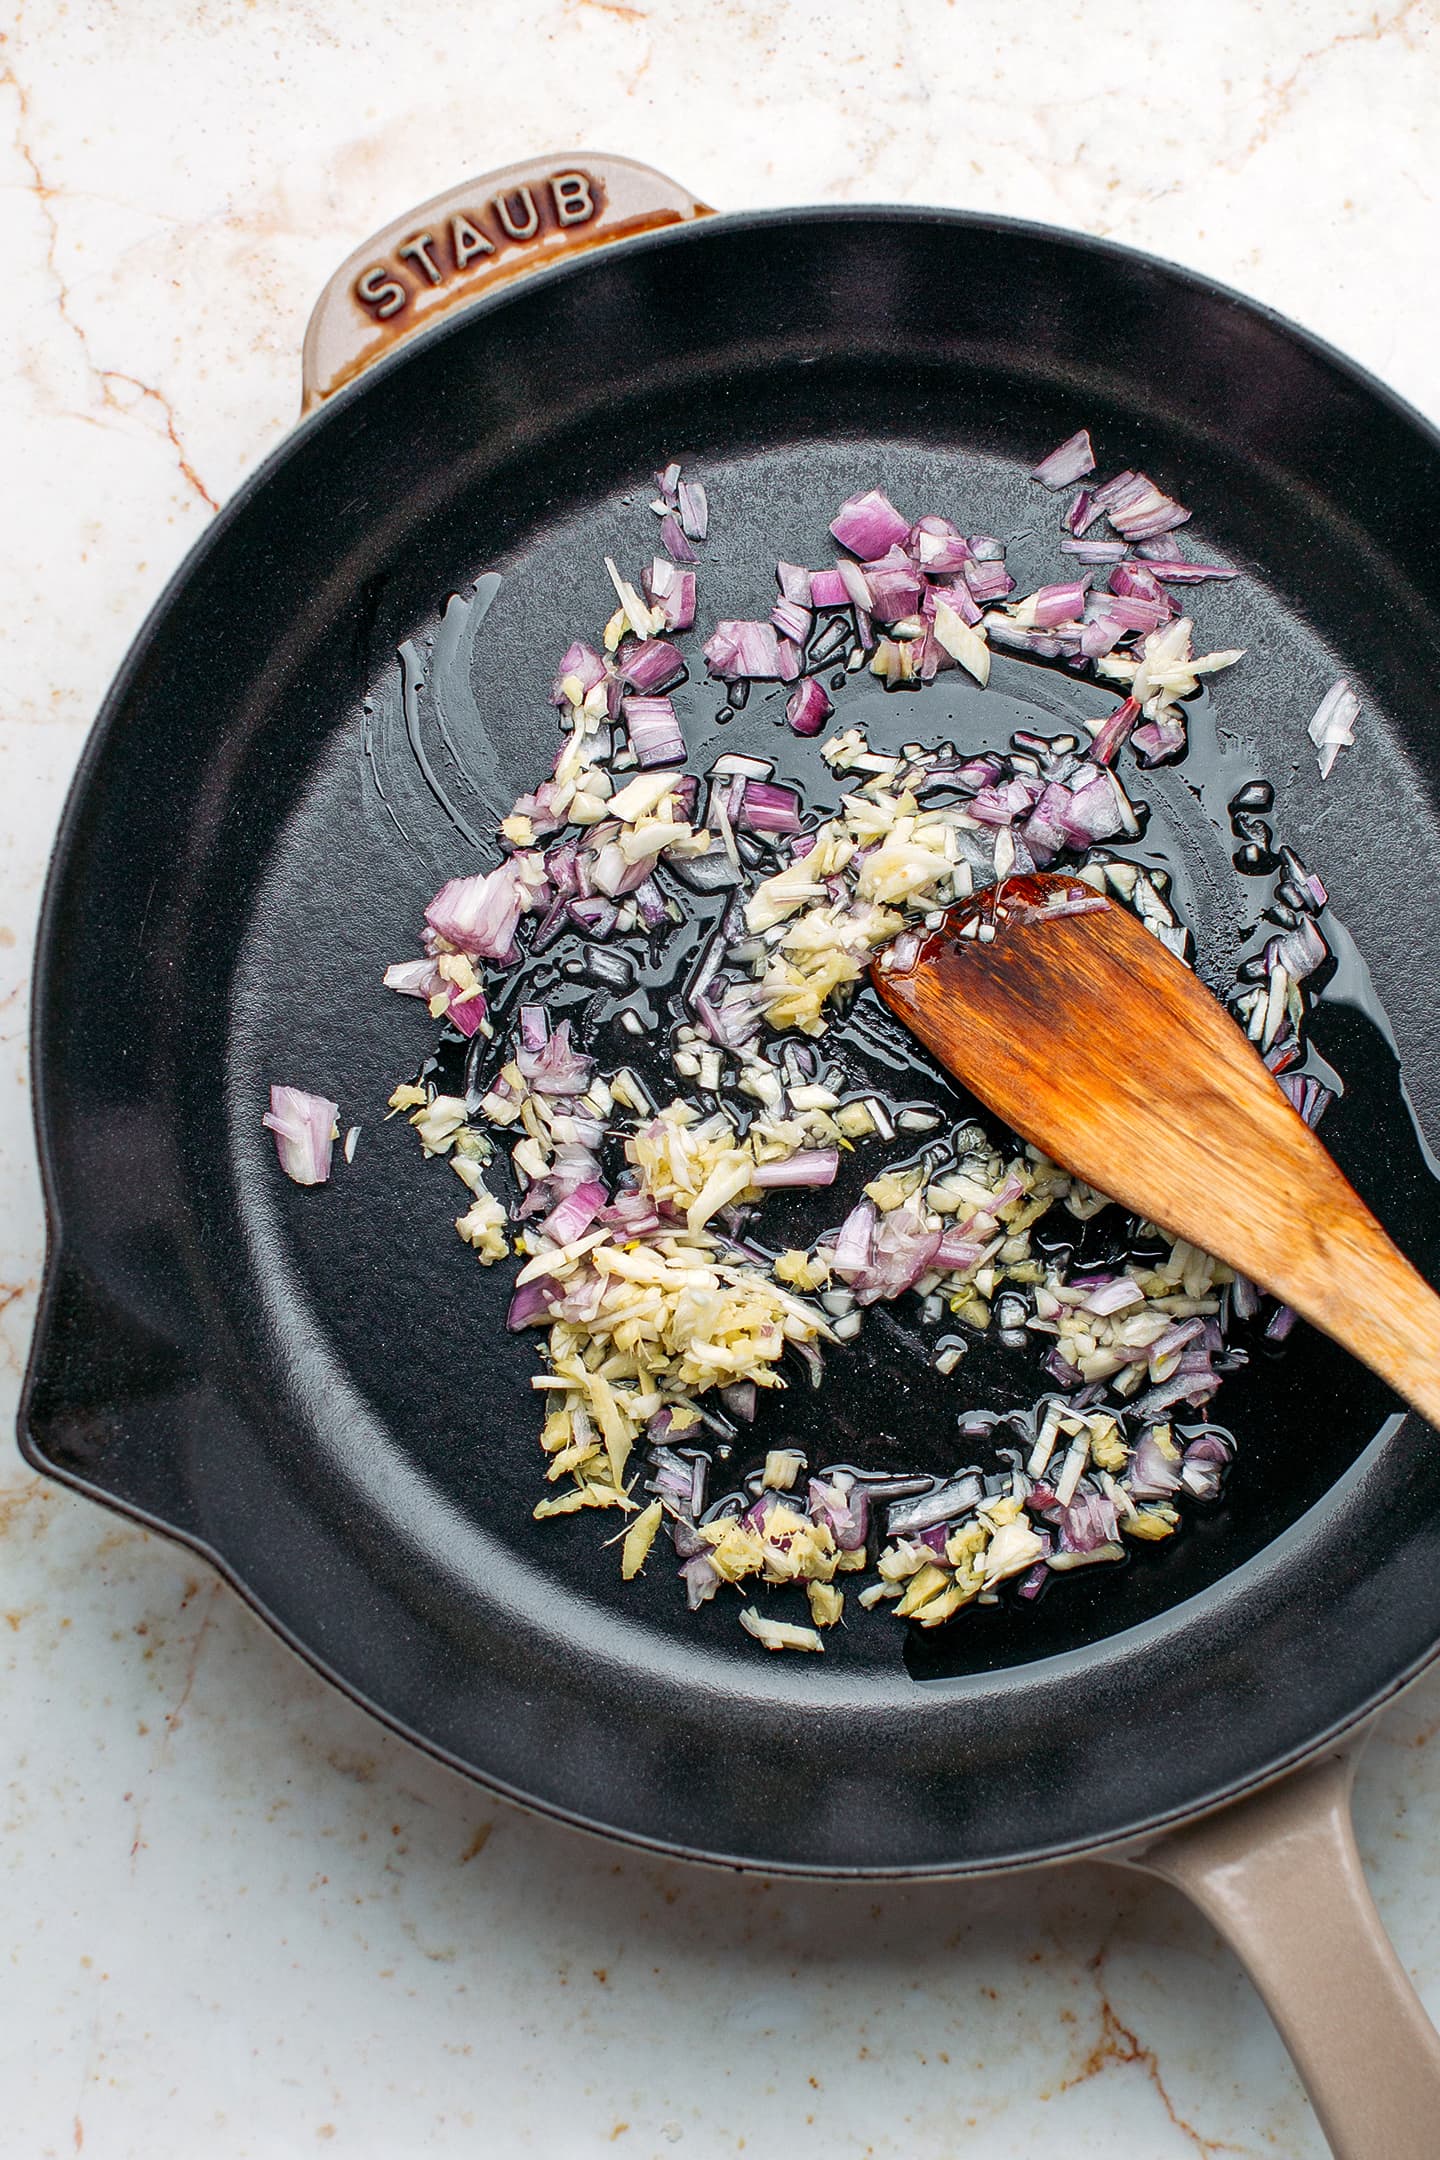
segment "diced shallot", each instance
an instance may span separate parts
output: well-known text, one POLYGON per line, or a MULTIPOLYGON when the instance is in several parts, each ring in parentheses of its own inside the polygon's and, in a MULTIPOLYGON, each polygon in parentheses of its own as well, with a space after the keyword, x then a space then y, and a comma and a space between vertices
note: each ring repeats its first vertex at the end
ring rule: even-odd
POLYGON ((577 640, 568 648, 557 669, 552 688, 550 702, 558 707, 568 701, 568 686, 578 686, 582 697, 606 678, 605 661, 588 645, 577 640))
POLYGON ((281 1169, 292 1182, 302 1186, 316 1186, 329 1180, 339 1105, 327 1098, 285 1085, 271 1084, 270 1105, 261 1122, 274 1135, 281 1169))
POLYGON ((1330 688, 1309 723, 1308 731, 1317 751, 1321 779, 1329 778, 1341 748, 1353 746, 1354 724, 1360 713, 1360 701, 1343 677, 1330 688))
POLYGON ((833 1182, 838 1168, 839 1158, 838 1148, 801 1150, 785 1160, 757 1165, 751 1182, 760 1189, 802 1188, 827 1186, 833 1182))
POLYGON ((803 679, 792 692, 786 704, 786 720, 796 735, 811 736, 819 733, 834 710, 833 702, 815 675, 803 679))
POLYGON ((918 520, 910 536, 909 549, 921 569, 931 575, 943 575, 961 571, 971 552, 968 541, 950 519, 928 514, 918 520))
POLYGON ((810 575, 810 605, 816 609, 840 608, 850 604, 850 595, 839 568, 812 571, 810 575))
POLYGON ((1034 625, 1040 629, 1075 620, 1083 609, 1087 587, 1083 581, 1069 584, 1053 585, 1040 588, 1031 598, 1034 625))
POLYGON ((585 1235, 605 1204, 605 1188, 597 1181, 588 1181, 575 1187, 538 1225, 539 1233, 559 1247, 585 1235))
POLYGON ((684 564, 692 564, 699 559, 678 518, 672 512, 662 519, 659 530, 661 541, 673 561, 684 564))
POLYGON ((909 536, 910 526, 880 490, 874 489, 862 495, 847 499, 828 528, 836 540, 862 560, 873 561, 883 556, 889 548, 902 546, 909 536))
POLYGON ((712 674, 724 680, 777 679, 782 677, 782 664, 777 633, 772 623, 755 620, 722 620, 703 648, 706 660, 712 674))
POLYGON ((1030 478, 1053 490, 1064 488, 1095 469, 1095 460, 1088 429, 1082 428, 1046 456, 1030 473, 1030 478))
POLYGON ((708 503, 707 492, 703 484, 681 479, 678 484, 678 514, 685 536, 692 541, 705 541, 708 531, 708 503))
POLYGON ((1002 600, 1014 590, 1014 580, 1005 569, 1003 561, 977 558, 964 564, 962 575, 974 600, 982 604, 1002 600))
POLYGON ((667 689, 685 672, 684 657, 679 648, 665 640, 657 638, 627 646, 622 655, 621 679, 638 693, 651 694, 667 689))
POLYGON ((866 1544, 869 1521, 869 1497, 864 1487, 847 1481, 847 1489, 842 1490, 838 1473, 834 1481, 811 1479, 808 1486, 809 1513, 813 1522, 827 1524, 840 1551, 861 1550, 866 1544))
POLYGON ((425 909, 425 918, 430 927, 461 952, 503 963, 513 956, 516 927, 524 905, 525 887, 510 863, 503 863, 490 873, 448 880, 425 909))
POLYGON ((445 986, 433 959, 425 958, 391 965, 385 971, 383 979, 385 987, 404 995, 427 999, 439 992, 445 986))
POLYGON ((646 598, 664 614, 666 629, 674 631, 682 631, 693 627, 696 606, 697 584, 695 572, 683 568, 667 557, 655 557, 645 573, 643 582, 646 598))
POLYGON ((743 783, 744 790, 735 822, 738 827, 758 835, 794 835, 800 832, 799 798, 793 789, 758 780, 749 780, 743 783))
POLYGON ((641 768, 661 767, 683 763, 685 755, 684 737, 671 700, 664 696, 641 697, 629 696, 622 701, 622 708, 630 744, 641 768))

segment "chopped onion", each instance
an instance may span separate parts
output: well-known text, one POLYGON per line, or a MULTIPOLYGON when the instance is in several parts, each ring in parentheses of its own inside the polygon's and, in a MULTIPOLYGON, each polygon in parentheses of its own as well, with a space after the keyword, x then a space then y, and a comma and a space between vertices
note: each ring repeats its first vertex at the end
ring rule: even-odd
POLYGON ((830 1480, 810 1479, 808 1487, 809 1512, 813 1522, 827 1524, 840 1551, 863 1550, 868 1534, 870 1501, 866 1489, 847 1479, 843 1490, 840 1473, 830 1480))
POLYGON ((444 987, 443 979, 439 974, 433 959, 425 958, 391 965, 385 971, 383 979, 385 987, 404 995, 427 999, 439 993, 444 987))
POLYGON ((1042 629, 1076 620, 1084 606, 1087 587, 1085 580, 1073 583, 1041 587, 1031 598, 1034 626, 1042 629))
POLYGON ((487 1003, 483 990, 477 989, 465 996, 451 990, 445 1016, 461 1035, 469 1039, 479 1031, 487 1016, 487 1003))
POLYGON ((661 521, 659 532, 661 541, 673 561, 684 564, 692 564, 699 559, 679 520, 672 514, 667 514, 661 521))
POLYGON ((1147 557, 1147 566, 1152 576, 1164 582, 1173 583, 1195 583, 1213 580, 1229 580, 1240 574, 1234 567, 1218 564, 1196 563, 1177 558, 1147 557))
POLYGON ((761 1190, 827 1186, 834 1181, 840 1159, 838 1149, 801 1150, 783 1161, 759 1164, 753 1172, 752 1183, 761 1190))
POLYGON ((782 597, 772 610, 771 620, 774 626, 782 635, 803 646, 809 636, 813 620, 811 612, 807 606, 782 597))
POLYGON ((1091 744, 1089 755, 1092 762, 1109 767, 1123 745, 1133 733, 1141 717, 1141 707, 1132 697, 1119 704, 1101 725, 1091 744))
POLYGON ((950 519, 934 515, 926 515, 917 521, 910 535, 909 550, 921 569, 929 575, 941 575, 961 571, 971 554, 969 542, 950 519))
POLYGON ((1126 633, 1124 626, 1113 615, 1106 613, 1087 619, 1080 636, 1079 653, 1086 658, 1098 658, 1111 651, 1126 633))
POLYGON ((1087 563, 1117 562, 1127 555, 1127 543, 1122 540, 1107 541, 1067 537, 1060 539, 1059 550, 1087 563))
POLYGON ((835 1238, 832 1264, 837 1272, 847 1276, 860 1273, 868 1266, 877 1211, 869 1201, 859 1203, 845 1220, 835 1238))
POLYGON ((1267 964, 1272 971, 1283 968, 1290 981, 1299 982, 1309 977, 1329 956, 1329 947, 1309 915, 1303 917, 1295 929, 1272 941, 1267 951, 1267 964))
POLYGON ((261 1122, 274 1135, 280 1165, 286 1176, 300 1186, 322 1185, 330 1176, 333 1144, 340 1106, 327 1098, 285 1085, 271 1084, 270 1105, 261 1122))
POLYGON ((1089 430, 1082 428, 1046 456, 1030 473, 1030 477, 1050 489, 1055 490, 1066 487, 1096 468, 1089 430))
POLYGON ((567 912, 574 925, 594 937, 603 939, 613 930, 619 912, 613 901, 597 894, 570 900, 567 904, 567 912))
POLYGON ((604 1186, 597 1181, 588 1181, 575 1187, 538 1225, 539 1233, 558 1246, 569 1244, 587 1232, 604 1206, 606 1197, 604 1186))
MULTIPOLYGON (((1332 1091, 1314 1077, 1285 1073, 1279 1079, 1279 1085, 1306 1124, 1312 1128, 1316 1127, 1335 1097, 1332 1091)), ((1235 1297, 1236 1310, 1240 1312, 1240 1299, 1235 1297)), ((1252 1314, 1256 1307, 1252 1304, 1249 1309, 1252 1314)), ((1240 1281, 1237 1277, 1236 1291, 1240 1281)), ((1242 1312, 1241 1317, 1249 1316, 1242 1312)))
POLYGON ((889 548, 902 546, 909 536, 910 526, 879 489, 846 500, 828 529, 838 542, 863 560, 872 561, 883 556, 889 548))
POLYGON ((583 1094, 590 1084, 595 1061, 571 1048, 569 1020, 561 1021, 539 1050, 531 1047, 523 1037, 516 1057, 521 1071, 533 1090, 542 1094, 562 1096, 583 1094))
POLYGON ((523 905, 524 885, 508 862, 487 874, 449 880, 425 908, 425 918, 430 927, 459 951, 504 963, 513 957, 516 930, 523 905))
POLYGON ((677 646, 662 639, 650 639, 628 647, 624 652, 620 678, 637 692, 654 693, 669 688, 685 671, 685 659, 677 646))
POLYGON ((848 1218, 835 1245, 834 1270, 846 1278, 860 1306, 893 1299, 913 1286, 934 1263, 941 1244, 941 1233, 928 1230, 913 1205, 892 1209, 877 1220, 868 1201, 848 1218), (849 1256, 868 1229, 866 1256, 857 1266, 849 1256), (865 1208, 872 1218, 850 1237, 851 1226, 865 1208))
POLYGON ((686 752, 684 737, 671 700, 667 697, 646 697, 628 696, 622 702, 622 709, 631 747, 640 766, 650 768, 683 763, 686 752))
POLYGON ((1082 1310, 1104 1317, 1145 1302, 1145 1294, 1139 1283, 1129 1276, 1118 1276, 1087 1290, 1082 1310))
POLYGON ((1116 1503, 1105 1493, 1082 1487, 1074 1496, 1068 1505, 1058 1510, 1061 1552, 1093 1554, 1099 1547, 1114 1544, 1117 1537, 1118 1521, 1116 1503))
POLYGON ((702 483, 680 480, 677 489, 679 518, 687 539, 704 542, 708 532, 708 504, 707 491, 702 483))
POLYGON ((983 605, 1003 599, 1014 590, 1014 581, 1005 569, 1003 561, 978 558, 965 563, 962 574, 973 599, 983 605))
POLYGON ((717 1593, 721 1579, 707 1554, 701 1553, 685 1561, 679 1572, 686 1586, 687 1604, 693 1612, 717 1593))
POLYGON ((578 686, 582 697, 606 678, 606 668, 603 659, 587 644, 577 641, 569 646, 556 672, 549 701, 556 707, 570 701, 565 685, 578 686))
POLYGON ((1180 1487, 1182 1481, 1178 1457, 1169 1457, 1161 1449, 1152 1430, 1143 1435, 1132 1456, 1125 1483, 1133 1499, 1151 1501, 1167 1498, 1180 1487))
POLYGON ((844 607, 850 604, 850 595, 842 573, 838 567, 827 570, 817 570, 810 573, 810 603, 815 609, 844 607))
POLYGON ((920 603, 924 590, 924 580, 901 548, 894 548, 879 560, 863 562, 863 577, 870 596, 867 608, 875 619, 887 625, 902 622, 914 613, 920 603))
POLYGON ((1308 731, 1317 751, 1321 779, 1329 778, 1341 748, 1353 746, 1354 724, 1360 712, 1360 701, 1343 677, 1331 687, 1310 721, 1308 731))
POLYGON ((771 623, 752 620, 723 620, 702 649, 712 674, 724 680, 777 679, 782 677, 782 663, 776 630, 771 623))
POLYGON ((1184 750, 1186 743, 1186 730, 1182 720, 1148 721, 1133 730, 1131 741, 1147 767, 1156 765, 1184 750))
POLYGON ((811 736, 818 734, 834 710, 832 701, 816 676, 810 676, 801 681, 792 692, 786 704, 786 719, 792 730, 798 735, 811 736))
POLYGON ((1127 632, 1149 632, 1161 629, 1170 618, 1172 611, 1169 603, 1163 594, 1155 600, 1136 595, 1118 594, 1111 592, 1101 602, 1098 598, 1091 603, 1098 617, 1102 613, 1108 618, 1121 624, 1127 632))
POLYGON ((652 875, 635 887, 631 897, 645 928, 652 931, 670 922, 671 918, 668 904, 652 875))
POLYGON ((1092 493, 1092 508, 1104 510, 1114 528, 1130 540, 1152 538, 1187 521, 1191 513, 1165 494, 1145 475, 1126 471, 1092 493))
POLYGON ((646 598, 664 614, 665 629, 681 632, 694 626, 697 586, 695 572, 682 568, 669 558, 655 557, 644 575, 643 581, 646 598))
POLYGON ((1127 829, 1126 804, 1111 774, 1103 769, 1098 776, 1072 793, 1066 821, 1073 846, 1082 849, 1096 842, 1114 837, 1127 829))
POLYGON ((533 1278, 515 1291, 507 1313, 506 1325, 509 1330, 517 1332, 527 1327, 544 1324, 550 1320, 552 1301, 559 1291, 559 1286, 551 1277, 533 1278))
POLYGON ((892 1538, 915 1535, 949 1522, 972 1509, 984 1498, 984 1482, 978 1473, 967 1471, 956 1478, 917 1498, 896 1501, 889 1507, 887 1515, 887 1535, 892 1538))
POLYGON ((793 789, 758 780, 742 782, 744 790, 735 822, 739 828, 761 835, 794 835, 800 832, 799 798, 793 789))

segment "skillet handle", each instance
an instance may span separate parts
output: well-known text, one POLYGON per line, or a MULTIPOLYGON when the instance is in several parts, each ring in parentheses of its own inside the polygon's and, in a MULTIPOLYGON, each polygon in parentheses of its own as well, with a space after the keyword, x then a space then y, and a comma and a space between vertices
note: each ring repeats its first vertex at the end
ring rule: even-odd
POLYGON ((1171 1832, 1119 1862, 1171 1883, 1195 1903, 1235 1951, 1266 2005, 1297 2068, 1336 2160, 1432 2160, 1440 2146, 1440 2042, 1387 1937, 1365 1880, 1353 1831, 1350 1801, 1359 1747, 1348 1746, 1209 1818, 1171 1832))
POLYGON ((713 214, 708 204, 653 169, 621 156, 576 153, 541 157, 500 168, 427 201, 371 236, 332 276, 313 309, 304 337, 302 413, 311 410, 402 339, 509 279, 581 251, 657 228, 713 214))

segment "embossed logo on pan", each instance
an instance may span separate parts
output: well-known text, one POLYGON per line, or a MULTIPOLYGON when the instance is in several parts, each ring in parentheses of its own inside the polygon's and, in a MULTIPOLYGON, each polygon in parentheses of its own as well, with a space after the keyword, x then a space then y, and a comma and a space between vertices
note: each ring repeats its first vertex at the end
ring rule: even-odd
POLYGON ((390 321, 412 303, 412 289, 443 286, 513 246, 531 244, 549 231, 562 232, 591 222, 604 206, 602 184, 590 174, 567 169, 534 184, 523 184, 498 195, 476 212, 457 211, 431 229, 416 232, 395 248, 396 262, 382 261, 367 267, 354 282, 355 297, 375 320, 390 321))

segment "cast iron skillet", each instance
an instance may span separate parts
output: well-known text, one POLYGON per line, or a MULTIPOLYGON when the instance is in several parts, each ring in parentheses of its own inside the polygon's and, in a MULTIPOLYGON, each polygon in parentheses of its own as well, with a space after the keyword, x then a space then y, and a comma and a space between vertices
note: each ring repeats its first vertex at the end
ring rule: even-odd
MULTIPOLYGON (((1431 726, 1440 454, 1427 426, 1337 354, 1226 290, 1110 245, 998 220, 904 208, 701 218, 693 197, 622 161, 585 158, 489 177, 379 235, 335 280, 307 338, 307 403, 328 399, 217 518, 148 621, 101 713, 64 816, 39 934, 34 1025, 36 1099, 52 1241, 20 1432, 35 1467, 202 1550, 303 1655, 402 1733, 517 1800, 658 1850, 780 1871, 881 1876, 990 1870, 1120 1848, 1206 1897, 1259 1976, 1297 1914, 1224 1908, 1306 1837, 1358 1988, 1276 2010, 1341 2141, 1351 2071, 1369 2070, 1365 2152, 1387 2083, 1398 2111, 1386 2151, 1411 2152, 1432 2037, 1388 1952, 1371 1939, 1332 1746, 1431 1660, 1440 1639, 1440 1457, 1434 1435, 1330 1344, 1309 1335, 1225 1399, 1248 1438, 1225 1506, 1169 1552, 917 1645, 877 1615, 822 1660, 767 1658, 716 1604, 689 1617, 665 1567, 626 1588, 588 1518, 534 1525, 533 1345, 504 1334, 505 1271, 482 1272, 448 1229, 457 1199, 382 1105, 419 1056, 415 1006, 376 990, 383 963, 411 951, 420 906, 549 756, 555 723, 542 694, 558 636, 608 613, 601 557, 651 551, 650 474, 670 454, 704 472, 714 509, 700 607, 769 594, 776 553, 813 557, 828 503, 878 479, 915 508, 981 502, 1002 533, 1055 520, 1023 471, 1077 424, 1202 507, 1203 537, 1248 573, 1203 604, 1208 641, 1250 648, 1220 712, 1232 764, 1281 781, 1286 836, 1329 877, 1388 1010, 1421 1122, 1436 1123, 1440 920, 1415 904, 1404 868, 1440 848, 1440 767, 1431 726), (316 1194, 286 1185, 258 1118, 271 1077, 325 1089, 363 1129, 357 1161, 316 1194), (1298 721, 1338 671, 1361 690, 1363 740, 1322 789, 1298 721), (1323 1767, 1202 1831, 1156 1836, 1310 1758, 1323 1767), (506 580, 482 622, 475 580, 494 569, 506 580), (1206 1870, 1225 1839, 1229 1892, 1206 1870), (395 655, 412 644, 408 710, 395 655)), ((1361 1191, 1435 1280, 1440 1223, 1388 1054, 1338 1005, 1322 1042, 1367 1078, 1327 1133, 1361 1191)), ((922 1444, 928 1401, 901 1344, 845 1393, 849 1425, 922 1444)), ((1195 903, 1220 921, 1223 873, 1195 840, 1195 903)), ((1052 712, 1054 677, 1015 664, 1010 690, 1052 712)), ((1170 815, 1185 826, 1186 780, 1170 778, 1170 815)))

